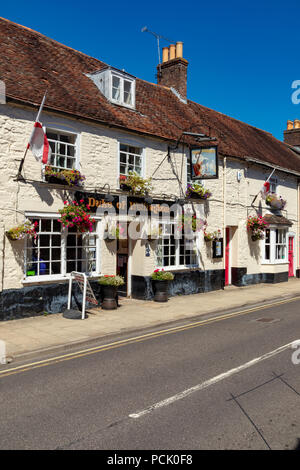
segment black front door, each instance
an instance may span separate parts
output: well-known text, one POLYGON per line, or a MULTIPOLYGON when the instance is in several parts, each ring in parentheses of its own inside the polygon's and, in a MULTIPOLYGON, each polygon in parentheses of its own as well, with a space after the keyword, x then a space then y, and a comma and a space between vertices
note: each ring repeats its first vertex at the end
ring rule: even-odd
POLYGON ((117 274, 123 277, 125 282, 124 286, 120 286, 118 290, 118 294, 121 296, 127 296, 128 272, 128 239, 125 240, 121 239, 122 240, 118 240, 117 261, 117 274))

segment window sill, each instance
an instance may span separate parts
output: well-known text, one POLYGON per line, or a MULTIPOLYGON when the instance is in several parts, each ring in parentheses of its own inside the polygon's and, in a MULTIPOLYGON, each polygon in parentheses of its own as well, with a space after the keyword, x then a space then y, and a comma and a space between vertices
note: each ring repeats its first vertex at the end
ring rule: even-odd
POLYGON ((184 266, 176 267, 178 266, 166 267, 160 267, 158 266, 154 269, 156 269, 173 272, 185 272, 193 270, 202 270, 199 265, 193 265, 189 266, 184 266))
MULTIPOLYGON (((64 282, 69 281, 70 277, 71 276, 54 276, 56 275, 51 276, 47 275, 49 276, 30 276, 22 280, 22 284, 31 284, 55 282, 64 282)), ((89 275, 88 274, 88 279, 92 279, 90 280, 96 279, 101 276, 101 273, 93 273, 89 275)))
POLYGON ((280 265, 285 264, 289 264, 288 260, 278 260, 274 262, 263 261, 262 260, 261 265, 272 266, 280 265))

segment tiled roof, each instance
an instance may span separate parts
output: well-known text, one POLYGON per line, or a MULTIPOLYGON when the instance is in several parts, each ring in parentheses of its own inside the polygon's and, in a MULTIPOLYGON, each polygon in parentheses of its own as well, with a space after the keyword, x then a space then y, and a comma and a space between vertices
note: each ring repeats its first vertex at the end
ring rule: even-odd
POLYGON ((177 140, 183 131, 208 134, 217 138, 220 154, 244 158, 249 157, 295 171, 300 173, 300 158, 282 142, 274 138, 271 134, 188 100, 187 104, 182 103, 170 89, 141 80, 136 78, 136 111, 110 103, 86 74, 103 68, 106 64, 48 38, 41 34, 30 29, 0 18, 0 79, 5 81, 7 97, 36 105, 40 103, 46 88, 49 88, 44 110, 55 110, 75 116, 95 120, 102 123, 127 129, 132 131, 168 139, 177 140))
POLYGON ((266 220, 268 224, 282 225, 286 225, 290 226, 293 225, 293 222, 285 217, 281 215, 270 214, 266 214, 265 216, 264 214, 264 219, 266 220))

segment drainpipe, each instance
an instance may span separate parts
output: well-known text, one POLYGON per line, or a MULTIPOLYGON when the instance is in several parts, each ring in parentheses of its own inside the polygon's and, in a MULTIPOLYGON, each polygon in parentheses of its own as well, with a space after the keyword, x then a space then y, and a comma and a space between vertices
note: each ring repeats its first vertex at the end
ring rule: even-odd
POLYGON ((226 239, 226 156, 224 156, 223 159, 223 268, 225 271, 225 259, 226 239))
POLYGON ((296 269, 296 276, 297 274, 297 269, 299 269, 300 265, 300 248, 299 244, 300 230, 300 219, 299 221, 300 215, 300 180, 298 180, 298 184, 297 189, 298 193, 297 202, 297 239, 295 244, 296 246, 294 247, 298 249, 295 249, 295 251, 297 256, 296 269))

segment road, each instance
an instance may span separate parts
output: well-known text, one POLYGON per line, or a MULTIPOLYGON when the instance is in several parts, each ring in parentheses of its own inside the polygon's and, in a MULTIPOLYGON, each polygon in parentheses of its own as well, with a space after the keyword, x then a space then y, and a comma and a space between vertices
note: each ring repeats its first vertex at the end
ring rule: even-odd
POLYGON ((213 449, 296 449, 300 441, 300 365, 292 363, 292 353, 297 360, 297 350, 291 348, 290 342, 300 339, 300 300, 291 300, 265 308, 253 309, 249 312, 202 321, 191 320, 190 324, 175 324, 167 328, 140 332, 127 341, 125 337, 110 339, 109 344, 89 351, 46 358, 38 357, 23 364, 13 363, 7 366, 0 366, 1 415, 0 436, 0 449, 128 449, 132 450, 213 449))

